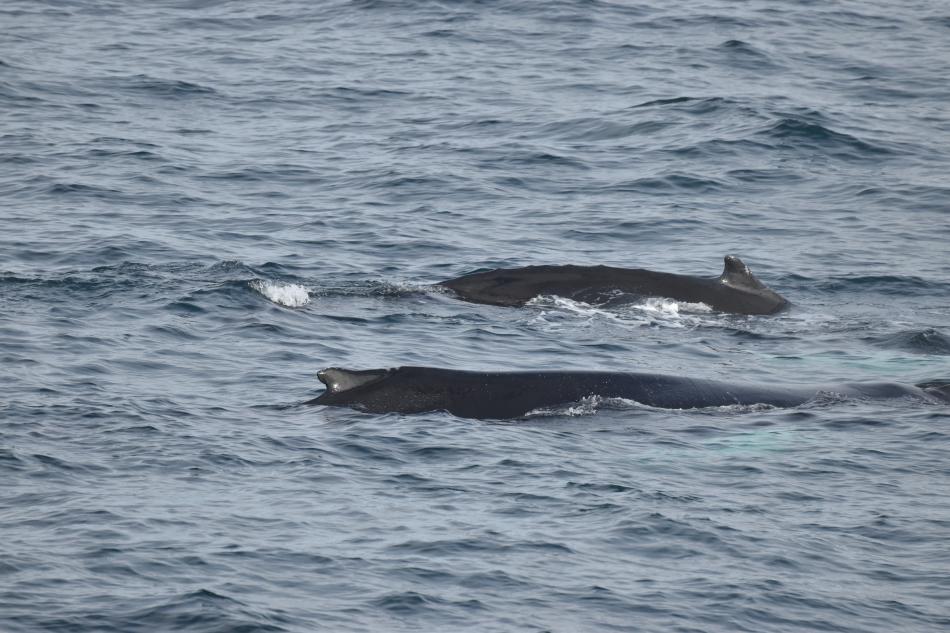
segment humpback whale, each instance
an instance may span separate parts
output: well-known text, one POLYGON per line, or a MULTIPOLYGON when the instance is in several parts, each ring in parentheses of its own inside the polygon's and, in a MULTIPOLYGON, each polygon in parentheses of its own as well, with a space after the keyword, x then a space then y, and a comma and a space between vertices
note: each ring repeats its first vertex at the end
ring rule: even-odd
POLYGON ((521 417, 533 410, 577 402, 586 397, 622 398, 658 408, 683 409, 736 405, 766 404, 778 407, 791 407, 803 404, 824 391, 859 398, 909 398, 930 403, 950 403, 950 383, 927 383, 917 385, 883 382, 848 383, 829 386, 763 386, 644 373, 569 371, 477 372, 424 367, 404 366, 396 368, 354 371, 340 368, 326 368, 316 375, 327 386, 323 394, 305 404, 349 407, 372 413, 418 413, 432 411, 445 411, 460 417, 480 419, 507 419, 521 417))
POLYGON ((601 302, 611 297, 612 293, 620 292, 641 297, 663 297, 686 302, 701 302, 720 312, 751 315, 776 313, 788 305, 787 300, 760 282, 738 256, 728 255, 724 259, 724 271, 720 276, 709 278, 651 271, 603 266, 545 265, 483 271, 440 282, 438 285, 451 289, 461 299, 472 302, 501 306, 522 306, 537 295, 556 295, 591 303, 601 302))

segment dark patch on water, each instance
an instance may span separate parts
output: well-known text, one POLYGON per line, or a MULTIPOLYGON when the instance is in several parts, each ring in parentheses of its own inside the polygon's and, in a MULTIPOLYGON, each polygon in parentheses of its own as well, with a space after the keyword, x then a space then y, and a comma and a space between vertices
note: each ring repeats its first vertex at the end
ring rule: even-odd
POLYGON ((182 80, 163 79, 141 74, 132 77, 124 81, 124 88, 128 90, 142 91, 153 95, 169 97, 184 97, 194 95, 208 95, 217 93, 213 88, 182 80))

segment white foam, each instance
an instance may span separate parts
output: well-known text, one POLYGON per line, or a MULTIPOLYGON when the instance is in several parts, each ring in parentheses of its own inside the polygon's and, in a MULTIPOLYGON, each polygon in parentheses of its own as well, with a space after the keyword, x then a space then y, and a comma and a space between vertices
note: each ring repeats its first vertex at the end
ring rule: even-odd
POLYGON ((310 296, 308 290, 304 287, 297 284, 285 283, 267 280, 254 280, 249 283, 250 287, 272 302, 287 307, 300 307, 310 302, 310 296))
POLYGON ((534 320, 545 326, 557 328, 560 323, 568 319, 583 319, 589 323, 599 320, 605 320, 631 325, 658 327, 683 328, 694 327, 706 321, 714 311, 707 304, 677 301, 665 298, 648 298, 641 302, 623 304, 604 308, 558 296, 539 296, 529 301, 527 305, 541 309, 534 320))
MULTIPOLYGON (((603 317, 609 319, 616 320, 617 316, 612 312, 598 308, 586 303, 577 301, 567 298, 554 295, 543 295, 533 298, 525 304, 533 307, 546 308, 552 308, 564 311, 585 318, 603 317)), ((543 309, 541 313, 542 318, 548 314, 543 309)))
POLYGON ((736 414, 762 412, 780 409, 777 406, 764 403, 758 403, 754 404, 736 404, 717 406, 703 407, 694 410, 717 413, 736 414))
POLYGON ((712 312, 712 307, 700 302, 695 303, 678 301, 664 298, 648 298, 642 303, 633 305, 646 313, 661 316, 673 317, 679 316, 681 312, 688 313, 696 313, 703 314, 712 312))
POLYGON ((604 397, 595 395, 586 397, 575 403, 553 407, 536 409, 529 412, 525 417, 537 417, 560 416, 572 417, 593 415, 600 409, 655 411, 670 413, 676 412, 690 414, 697 413, 730 414, 738 414, 755 413, 775 410, 779 407, 763 403, 755 404, 739 404, 678 409, 654 406, 641 403, 635 400, 619 397, 604 397))
POLYGON ((569 417, 588 416, 595 414, 599 409, 617 409, 621 410, 640 409, 651 410, 655 408, 629 399, 617 397, 606 397, 593 395, 585 397, 574 403, 552 407, 535 409, 527 413, 525 417, 565 416, 569 417))
POLYGON ((599 396, 590 396, 582 399, 578 402, 568 405, 563 405, 555 407, 545 407, 532 410, 527 413, 525 417, 538 417, 561 416, 575 417, 580 416, 587 416, 596 413, 603 399, 599 396))

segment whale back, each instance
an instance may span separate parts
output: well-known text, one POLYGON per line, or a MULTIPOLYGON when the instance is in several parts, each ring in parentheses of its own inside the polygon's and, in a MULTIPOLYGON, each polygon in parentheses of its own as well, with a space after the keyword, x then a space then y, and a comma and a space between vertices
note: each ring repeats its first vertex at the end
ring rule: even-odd
POLYGON ((307 404, 348 406, 370 413, 416 413, 442 410, 460 417, 483 419, 508 419, 520 417, 534 410, 578 402, 587 397, 623 398, 649 406, 679 409, 764 403, 780 406, 796 406, 811 397, 812 391, 736 384, 643 373, 583 371, 478 372, 430 367, 405 366, 397 368, 356 371, 332 368, 319 372, 318 376, 328 390, 307 404))
POLYGON ((430 411, 445 411, 460 417, 480 419, 509 419, 521 417, 532 411, 579 402, 586 397, 619 398, 658 408, 683 409, 764 404, 779 407, 791 407, 805 404, 825 391, 865 399, 914 398, 928 402, 950 402, 950 381, 928 382, 916 386, 892 382, 864 382, 817 386, 760 385, 645 373, 589 371, 539 371, 487 372, 456 370, 431 367, 406 366, 397 368, 356 371, 334 368, 323 370, 317 375, 328 389, 308 404, 352 407, 369 413, 418 413, 430 411))
POLYGON ((745 314, 772 314, 786 307, 788 302, 756 278, 742 260, 730 254, 724 258, 724 271, 719 277, 697 277, 639 269, 620 268, 605 266, 547 265, 480 271, 438 283, 454 292, 459 298, 477 303, 502 306, 522 306, 538 295, 557 295, 580 301, 599 304, 616 300, 618 292, 629 297, 665 297, 679 301, 706 304, 718 311, 745 314))

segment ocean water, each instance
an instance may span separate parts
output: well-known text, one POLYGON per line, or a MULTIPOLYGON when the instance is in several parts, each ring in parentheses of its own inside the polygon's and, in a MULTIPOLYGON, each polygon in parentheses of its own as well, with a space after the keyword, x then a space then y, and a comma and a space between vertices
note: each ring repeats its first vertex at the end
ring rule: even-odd
POLYGON ((950 4, 930 0, 613 2, 609 1, 214 1, 3 0, 0 17, 0 630, 12 632, 613 631, 946 631, 950 623, 950 407, 901 400, 865 401, 828 394, 801 407, 663 411, 624 402, 586 401, 509 422, 477 422, 444 414, 380 415, 301 405, 322 391, 314 373, 327 366, 370 368, 413 364, 465 369, 606 369, 782 384, 867 380, 915 382, 950 378, 950 4), (764 282, 793 301, 790 311, 771 317, 730 316, 662 300, 599 307, 543 296, 521 310, 466 304, 431 284, 481 268, 549 263, 604 264, 715 276, 726 253, 739 254, 764 282))

